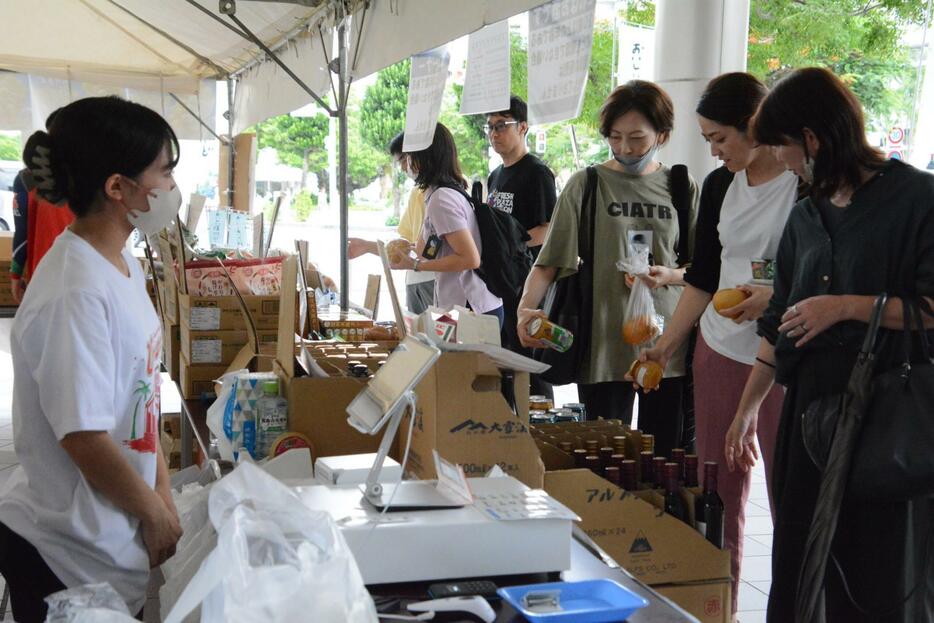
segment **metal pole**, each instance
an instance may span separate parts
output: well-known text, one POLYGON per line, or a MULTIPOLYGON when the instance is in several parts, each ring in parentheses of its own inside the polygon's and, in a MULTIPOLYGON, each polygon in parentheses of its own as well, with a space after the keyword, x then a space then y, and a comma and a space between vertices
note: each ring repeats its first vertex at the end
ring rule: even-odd
POLYGON ((228 146, 228 187, 227 192, 228 206, 232 208, 234 204, 234 180, 236 149, 235 148, 234 125, 234 98, 235 90, 234 79, 228 76, 227 82, 228 102, 227 116, 228 126, 228 134, 230 138, 228 146))
POLYGON ((347 311, 349 307, 349 290, 350 286, 347 242, 349 237, 349 230, 348 226, 349 216, 347 179, 348 167, 348 138, 347 105, 349 97, 348 85, 348 66, 345 15, 341 14, 338 32, 339 76, 339 85, 338 92, 340 100, 338 104, 339 138, 338 184, 340 199, 340 265, 341 269, 340 282, 340 298, 342 311, 347 311))

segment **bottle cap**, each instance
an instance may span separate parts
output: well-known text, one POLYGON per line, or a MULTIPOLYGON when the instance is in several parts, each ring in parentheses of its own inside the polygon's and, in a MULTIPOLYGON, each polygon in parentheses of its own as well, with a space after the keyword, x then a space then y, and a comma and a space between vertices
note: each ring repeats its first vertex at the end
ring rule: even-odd
POLYGON ((278 380, 268 380, 263 382, 262 387, 265 394, 270 395, 279 395, 279 384, 278 380))

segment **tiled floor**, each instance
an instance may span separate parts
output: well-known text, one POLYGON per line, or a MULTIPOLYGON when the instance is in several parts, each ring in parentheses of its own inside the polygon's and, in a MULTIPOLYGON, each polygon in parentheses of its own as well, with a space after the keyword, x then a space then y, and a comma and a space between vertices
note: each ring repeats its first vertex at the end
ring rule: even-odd
MULTIPOLYGON (((742 623, 761 623, 765 621, 765 611, 771 578, 772 523, 769 513, 763 466, 761 460, 754 470, 751 494, 746 509, 746 532, 742 578, 738 599, 738 620, 742 623)), ((13 371, 10 356, 9 338, 12 320, 0 318, 0 487, 6 481, 17 463, 13 448, 13 436, 11 416, 13 371)), ((574 386, 556 388, 556 402, 563 404, 578 401, 574 386)), ((0 579, 0 593, 3 587, 2 579, 0 579)))

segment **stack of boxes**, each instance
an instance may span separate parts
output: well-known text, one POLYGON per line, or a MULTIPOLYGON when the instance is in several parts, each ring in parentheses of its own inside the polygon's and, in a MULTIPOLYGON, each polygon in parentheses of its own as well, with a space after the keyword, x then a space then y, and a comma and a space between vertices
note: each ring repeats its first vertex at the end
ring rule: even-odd
MULTIPOLYGON (((690 526, 664 512, 664 496, 657 490, 626 491, 586 469, 574 469, 574 460, 557 447, 562 442, 570 442, 573 448, 584 448, 587 440, 597 440, 601 447, 610 445, 615 436, 626 435, 626 457, 636 459, 641 448, 641 433, 613 420, 571 422, 531 427, 546 467, 544 486, 546 491, 581 516, 581 528, 621 566, 659 593, 669 598, 704 623, 729 623, 731 603, 730 554, 728 550, 718 549, 690 526)), ((681 488, 682 499, 693 521, 694 498, 703 492, 698 488, 681 488)))
POLYGON ((10 273, 12 260, 12 248, 13 236, 12 232, 0 231, 0 308, 14 308, 18 305, 12 296, 10 273))

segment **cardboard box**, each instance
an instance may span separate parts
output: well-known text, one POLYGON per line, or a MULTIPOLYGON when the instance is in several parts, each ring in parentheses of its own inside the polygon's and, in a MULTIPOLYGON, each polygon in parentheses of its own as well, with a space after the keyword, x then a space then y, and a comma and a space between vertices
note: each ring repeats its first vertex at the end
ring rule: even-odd
POLYGON ((320 332, 327 338, 340 338, 349 342, 360 342, 365 341, 366 332, 374 326, 373 320, 355 312, 336 312, 318 313, 317 320, 320 332))
MULTIPOLYGON (((241 311, 238 296, 218 297, 198 297, 180 293, 178 298, 180 322, 195 331, 246 330, 246 321, 241 311)), ((257 329, 277 329, 279 325, 279 312, 280 296, 244 296, 243 299, 252 317, 257 329)))
POLYGON ((180 326, 176 324, 174 325, 164 325, 163 342, 163 364, 171 379, 177 383, 179 382, 180 366, 180 326))
POLYGON ((211 393, 215 392, 214 381, 222 376, 227 370, 227 365, 190 365, 184 355, 180 355, 179 388, 183 398, 187 400, 200 398, 203 393, 211 393))
POLYGON ((8 262, 12 259, 13 241, 13 231, 0 231, 0 262, 8 262))
MULTIPOLYGON (((447 352, 442 355, 416 388, 418 406, 407 471, 422 479, 436 479, 432 450, 436 449, 445 459, 462 465, 468 477, 482 476, 495 466, 499 466, 507 474, 534 488, 542 488, 544 467, 537 448, 528 430, 528 408, 529 378, 527 373, 515 373, 514 388, 519 415, 514 414, 501 392, 502 377, 499 369, 488 356, 477 352, 447 352)), ((407 435, 407 428, 403 425, 400 436, 407 435)))
MULTIPOLYGON (((180 334, 180 351, 192 365, 227 365, 231 363, 247 343, 249 338, 249 333, 245 330, 213 331, 196 331, 182 323, 180 334)), ((266 344, 275 343, 279 332, 275 329, 257 330, 257 338, 260 344, 266 344)))
POLYGON ((581 526, 593 540, 623 567, 649 586, 730 580, 730 551, 715 548, 691 527, 667 514, 662 510, 586 470, 575 469, 563 471, 550 471, 545 474, 544 490, 581 516, 581 526))
POLYGON ((671 585, 653 586, 655 591, 671 600, 689 613, 693 615, 702 623, 728 623, 732 620, 730 615, 731 605, 731 582, 727 580, 671 585))

